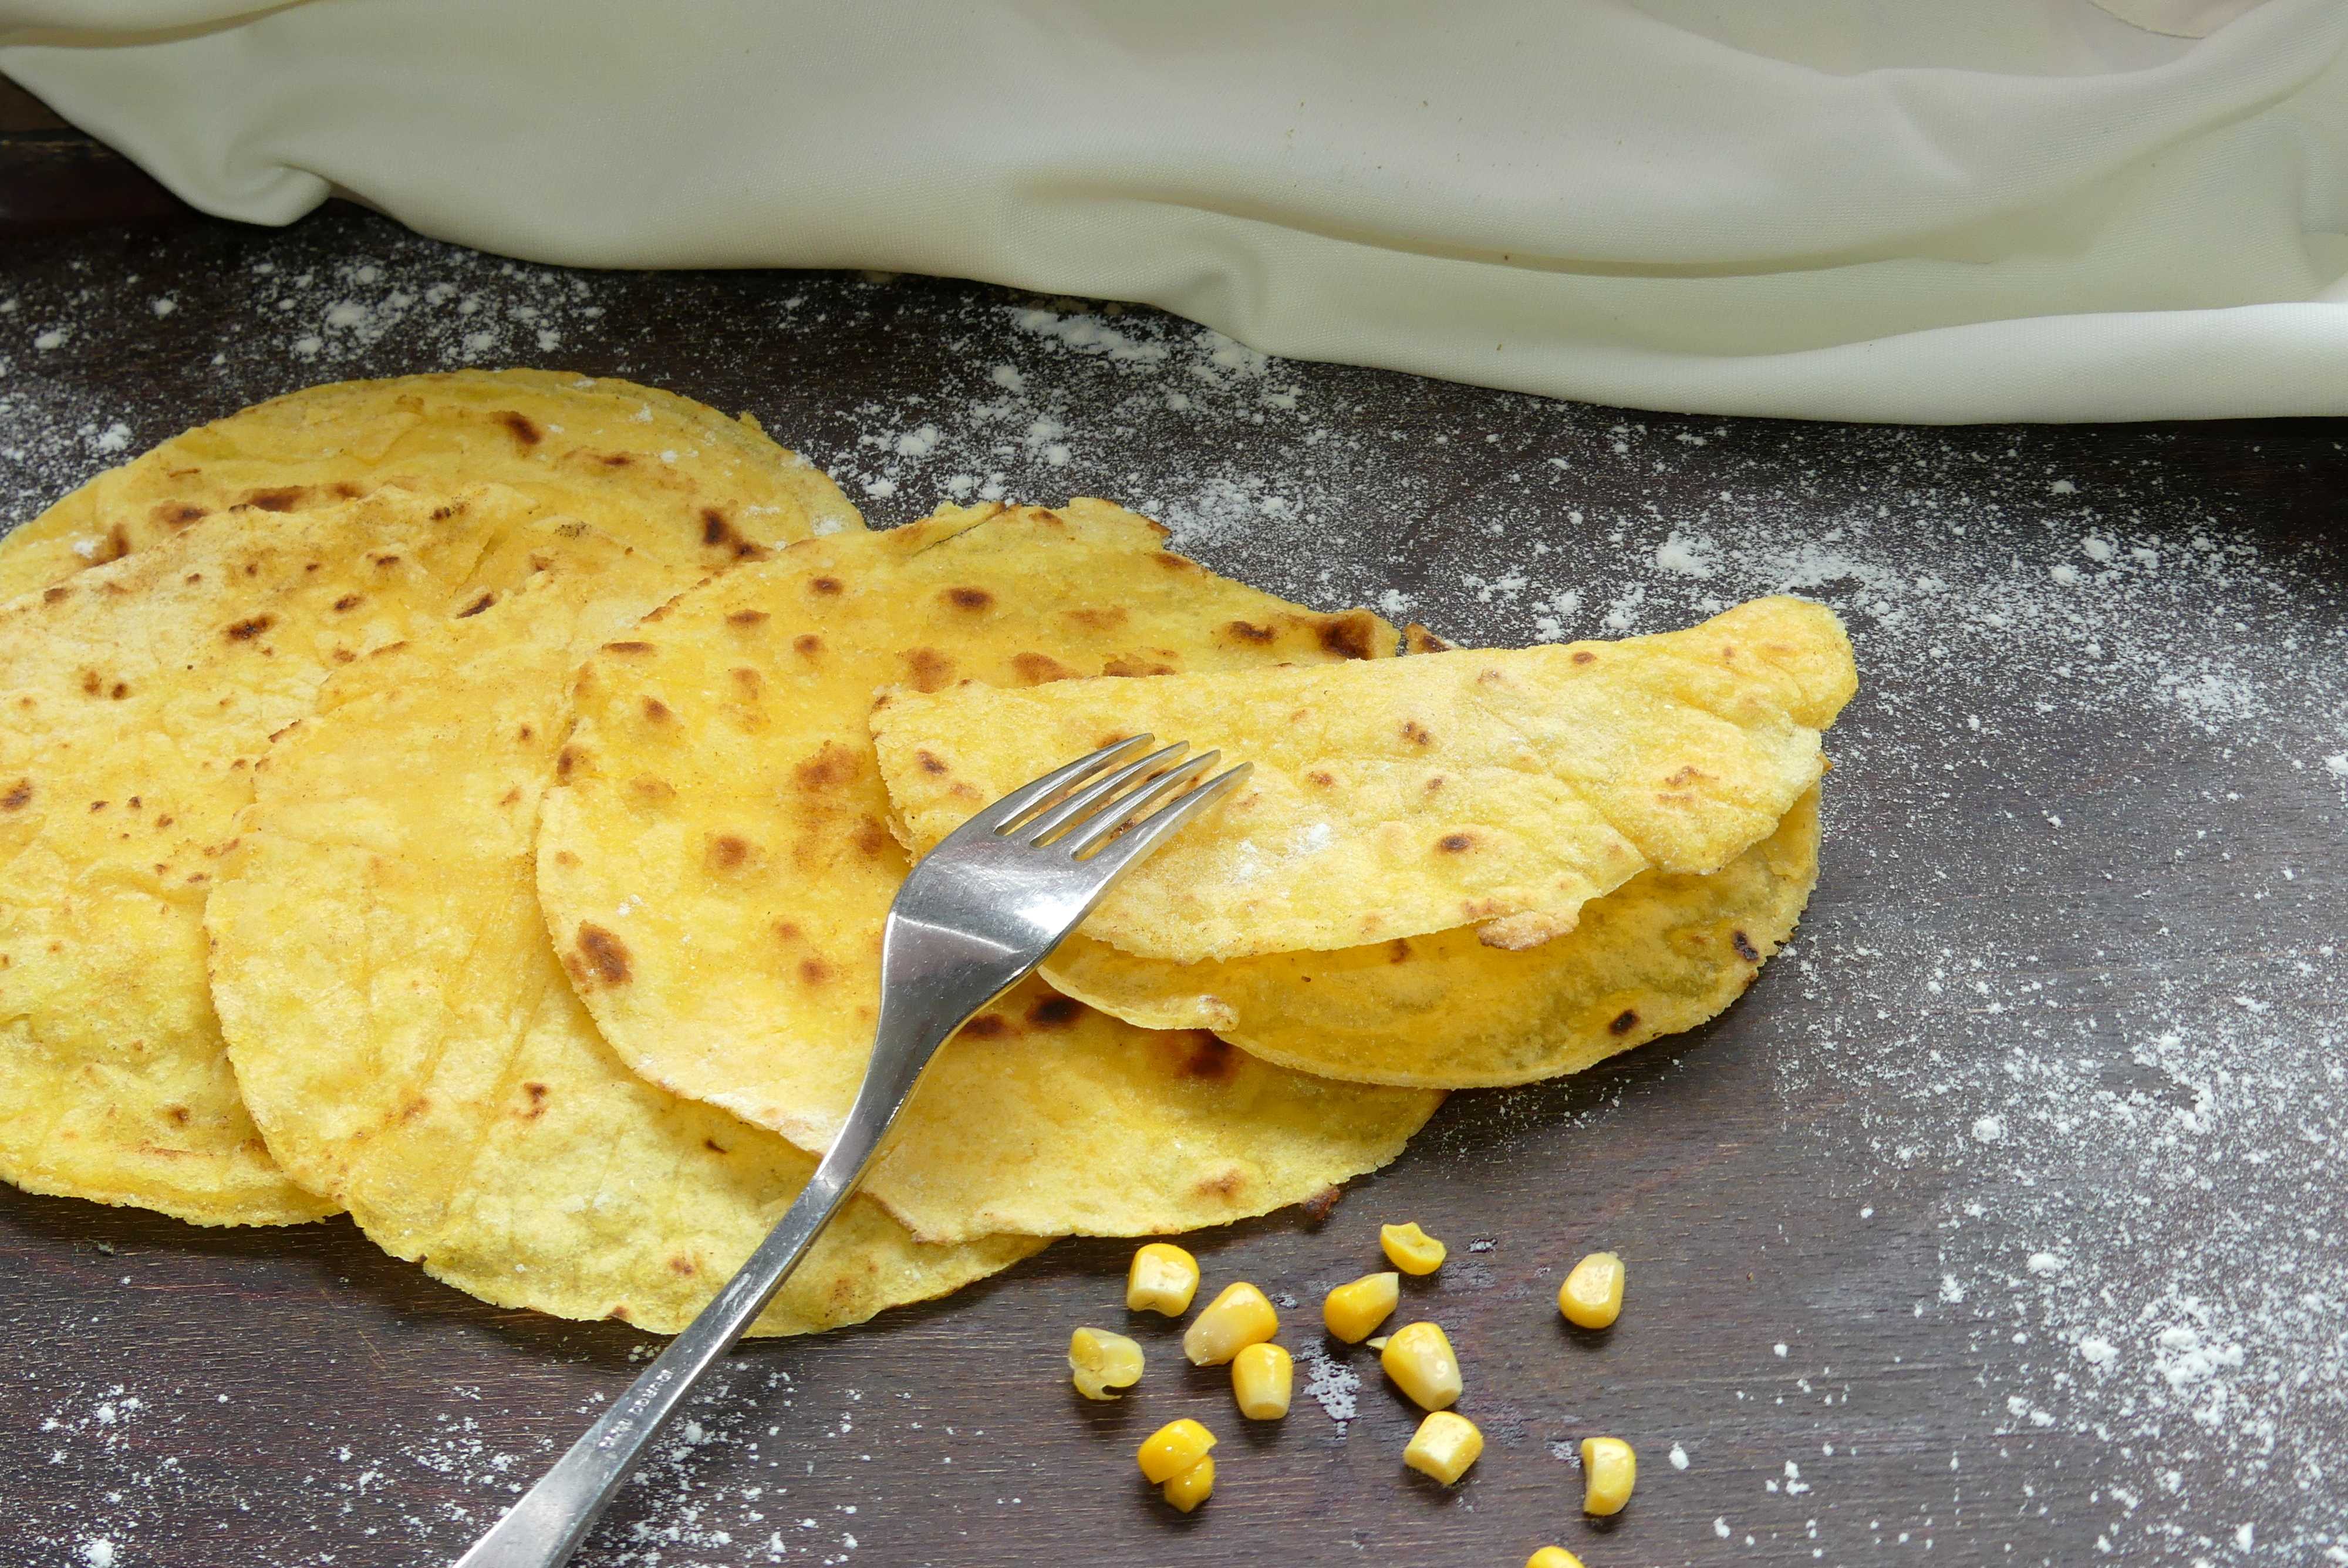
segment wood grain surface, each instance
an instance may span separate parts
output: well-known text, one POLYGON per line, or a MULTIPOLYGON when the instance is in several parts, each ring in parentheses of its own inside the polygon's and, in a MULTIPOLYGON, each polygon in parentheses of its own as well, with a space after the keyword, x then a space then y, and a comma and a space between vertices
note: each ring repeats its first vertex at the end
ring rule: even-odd
MULTIPOLYGON (((740 409, 833 470, 878 524, 917 517, 943 494, 1107 495, 1156 511, 1210 565, 1326 607, 1366 600, 1478 644, 1660 628, 1784 587, 1836 603, 1856 633, 1866 688, 1832 738, 1826 872, 1797 945, 1718 1023, 1553 1086, 1457 1096, 1397 1164, 1354 1185, 1324 1224, 1288 1213, 1195 1238, 1212 1285, 1242 1275, 1281 1297, 1304 1383, 1284 1424, 1240 1422, 1221 1373, 1182 1366, 1173 1328, 1142 1321, 1149 1374, 1116 1406, 1074 1398, 1061 1359, 1071 1326, 1121 1326, 1122 1241, 1066 1241, 992 1283, 846 1333, 743 1350, 580 1558, 590 1564, 1515 1563, 1553 1540, 1601 1568, 1671 1563, 2321 1563, 2348 1551, 2348 1202, 2341 1195, 2348 761, 2348 429, 2340 423, 1915 430, 1625 414, 1343 367, 1268 363, 1168 318, 935 280, 775 273, 580 274, 500 263, 333 207, 283 232, 194 221, 17 242, 0 254, 0 513, 28 514, 95 469, 198 421, 314 380, 470 364, 541 363, 631 376, 740 409), (1315 1350, 1319 1293, 1375 1265, 1377 1224, 1406 1217, 1451 1242, 1452 1263, 1405 1295, 1458 1344, 1487 1457, 1448 1493, 1400 1469, 1413 1417, 1363 1352, 1315 1350), (1217 1494, 1187 1520, 1156 1504, 1133 1469, 1133 1443, 1177 1414, 1223 1435, 1217 1494), (1602 1244, 1629 1260, 1629 1305, 1605 1335, 1563 1327, 1550 1297, 1575 1256, 1602 1244), (1585 1522, 1570 1444, 1598 1432, 1631 1439, 1643 1461, 1637 1500, 1615 1521, 1585 1522)), ((0 1564, 428 1564, 448 1560, 640 1366, 648 1341, 630 1330, 489 1309, 375 1252, 346 1222, 232 1233, 0 1190, 0 1564)))

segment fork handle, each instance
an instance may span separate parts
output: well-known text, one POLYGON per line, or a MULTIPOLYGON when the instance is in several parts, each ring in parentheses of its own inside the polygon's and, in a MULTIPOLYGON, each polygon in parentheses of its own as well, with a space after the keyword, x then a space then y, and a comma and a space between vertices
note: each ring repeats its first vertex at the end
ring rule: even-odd
POLYGON ((456 1568, 558 1568, 566 1562, 700 1378, 744 1334, 791 1275, 820 1233, 851 1192, 936 1048, 968 1016, 891 1020, 885 1003, 871 1064, 841 1130, 789 1209, 723 1289, 531 1489, 452 1566, 456 1568))

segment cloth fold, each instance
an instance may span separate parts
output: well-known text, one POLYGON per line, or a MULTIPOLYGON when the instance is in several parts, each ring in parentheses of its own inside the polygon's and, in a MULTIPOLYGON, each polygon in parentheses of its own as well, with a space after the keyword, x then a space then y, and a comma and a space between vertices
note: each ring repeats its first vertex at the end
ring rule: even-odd
POLYGON ((211 0, 0 0, 0 68, 211 212, 282 224, 341 191, 433 235, 533 260, 594 266, 852 266, 968 276, 1045 292, 1157 304, 1272 354, 1367 364, 1595 402, 1696 411, 1921 422, 2348 413, 2348 8, 2333 0, 1810 0, 1794 6, 1723 7, 1699 0, 1503 0, 1457 8, 1337 0, 1212 0, 1172 9, 1089 0, 872 0, 858 6, 693 0, 644 8, 610 0, 314 0, 263 9, 211 0))

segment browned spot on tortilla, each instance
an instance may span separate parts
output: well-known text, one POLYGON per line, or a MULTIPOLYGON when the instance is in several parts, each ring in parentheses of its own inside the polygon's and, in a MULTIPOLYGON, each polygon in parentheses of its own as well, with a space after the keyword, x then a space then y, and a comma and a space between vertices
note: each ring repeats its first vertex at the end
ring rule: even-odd
POLYGON ((1343 1188, 1333 1184, 1303 1202, 1298 1207, 1307 1222, 1315 1226, 1325 1223, 1344 1195, 1343 1188))
POLYGON ((1732 944, 1736 952, 1746 962, 1756 964, 1761 962, 1761 956, 1745 931, 1739 929, 1732 931, 1731 939, 1732 944))
POLYGON ((502 410, 492 416, 525 448, 538 445, 542 438, 542 433, 535 423, 523 414, 511 410, 502 410))
POLYGON ((520 786, 514 786, 508 790, 499 802, 501 806, 512 806, 520 803, 522 799, 522 791, 520 786))
POLYGON ((1081 1015, 1083 1006, 1069 996, 1055 994, 1038 998, 1027 1012, 1027 1023, 1039 1029, 1057 1029, 1072 1026, 1081 1015))
POLYGON ((868 858, 880 858, 893 841, 885 825, 876 819, 867 814, 850 835, 851 842, 860 852, 868 858))
POLYGON ((623 452, 602 454, 598 459, 602 465, 612 468, 623 468, 631 465, 633 460, 633 455, 623 452))
POLYGON ((726 618, 729 624, 744 627, 753 626, 770 619, 768 613, 753 608, 746 608, 730 612, 726 618))
POLYGON ((529 1101, 528 1108, 521 1114, 528 1119, 534 1119, 542 1115, 549 1092, 548 1086, 542 1082, 528 1081, 521 1086, 529 1101))
POLYGON ((1472 848, 1474 841, 1472 835, 1461 831, 1447 834, 1437 841, 1437 848, 1443 851, 1454 853, 1464 852, 1472 848))
POLYGON ((827 739, 815 756, 796 765, 793 770, 794 782, 802 789, 816 792, 838 789, 853 781, 861 771, 861 760, 858 751, 840 742, 827 739))
POLYGON ((1045 654, 1035 652, 1023 652, 1014 655, 1011 661, 1014 670, 1024 682, 1030 685, 1039 685, 1074 677, 1076 673, 1045 654))
POLYGON ((606 984, 618 985, 628 981, 631 975, 630 955, 625 946, 614 934, 592 923, 582 923, 578 929, 577 948, 595 976, 606 984))
POLYGON ((624 640, 604 644, 602 651, 613 654, 629 655, 648 654, 654 651, 654 644, 640 640, 624 640))
POLYGON ((1570 662, 1576 665, 1586 665, 1595 662, 1596 655, 1593 652, 1585 649, 1574 651, 1570 655, 1570 662))
POLYGON ((776 922, 773 928, 776 934, 779 939, 787 943, 794 943, 803 940, 803 932, 796 923, 787 920, 776 922))
POLYGON ((949 771, 948 765, 926 748, 921 748, 916 751, 916 763, 923 772, 932 775, 942 775, 949 771))
POLYGON ((1432 774, 1425 780, 1423 788, 1427 790, 1437 790, 1444 787, 1447 781, 1446 777, 1439 774, 1432 774))
POLYGON ((1011 1023, 999 1014, 983 1013, 970 1019, 961 1031, 964 1037, 973 1039, 991 1039, 999 1038, 1011 1032, 1011 1023))
POLYGON ((1389 964, 1398 964, 1406 962, 1412 957, 1414 950, 1408 939, 1395 939, 1391 944, 1389 949, 1389 964))
POLYGON ((1198 571, 1201 570, 1191 561, 1170 552, 1160 552, 1152 558, 1161 568, 1179 573, 1198 571))
POLYGON ((80 683, 81 689, 85 695, 94 696, 100 695, 104 685, 103 678, 96 670, 84 671, 80 683))
POLYGON ((750 843, 737 835, 718 835, 711 843, 708 854, 709 863, 717 870, 731 870, 743 864, 753 851, 750 843))
POLYGON ((260 490, 248 494, 242 504, 267 511, 283 512, 293 510, 301 503, 306 492, 304 487, 290 486, 260 490))
POLYGON ((334 601, 332 608, 338 612, 347 611, 356 606, 363 602, 363 596, 357 593, 347 593, 334 601))
POLYGON ((165 1113, 168 1119, 176 1126, 186 1126, 191 1119, 190 1108, 176 1105, 168 1108, 165 1113))
POLYGON ((1121 605, 1083 606, 1066 611, 1067 617, 1081 626, 1093 631, 1107 631, 1123 624, 1128 619, 1128 612, 1121 605))
POLYGON ((55 603, 61 602, 69 596, 72 591, 69 586, 59 584, 45 589, 43 593, 43 603, 55 603))
POLYGON ((349 480, 335 481, 332 488, 334 494, 339 498, 347 500, 358 498, 365 493, 361 487, 349 480))
POLYGON ((232 641, 248 641, 260 635, 276 624, 274 615, 263 614, 232 624, 225 629, 225 636, 232 641))
POLYGON ((666 1260, 666 1264, 671 1272, 685 1277, 692 1277, 697 1274, 697 1266, 691 1259, 682 1256, 672 1256, 666 1260))
POLYGON ((1414 745, 1423 748, 1432 745, 1434 738, 1432 733, 1416 720, 1405 720, 1401 727, 1401 733, 1404 738, 1414 745))
POLYGON ((629 789, 632 795, 642 803, 654 806, 664 805, 675 799, 677 791, 667 780, 645 774, 630 780, 629 789))
POLYGON ((1200 1196, 1234 1198, 1245 1184, 1243 1173, 1235 1167, 1229 1168, 1213 1177, 1201 1180, 1195 1187, 1200 1196))
POLYGON ((495 592, 488 592, 483 593, 470 604, 458 613, 456 618, 467 618, 479 614, 491 606, 496 601, 495 592))
POLYGON ((1708 776, 1691 765, 1682 767, 1663 781, 1667 786, 1684 787, 1698 782, 1708 776))
POLYGON ((556 760, 556 775, 558 781, 567 781, 579 763, 583 759, 583 756, 576 748, 567 745, 560 748, 556 760))
POLYGON ((820 985, 832 978, 836 972, 833 965, 822 958, 812 955, 800 960, 797 967, 799 977, 804 983, 812 985, 820 985))
POLYGON ((403 1106, 399 1114, 402 1120, 411 1120, 423 1114, 429 1109, 430 1103, 427 1098, 420 1095, 413 1098, 403 1106))
POLYGON ((837 595, 843 592, 843 585, 839 579, 827 575, 811 579, 808 584, 810 591, 819 595, 829 596, 837 595))
POLYGON ((1637 1026, 1639 1019, 1635 1010, 1626 1009, 1610 1021, 1608 1026, 1610 1033, 1618 1036, 1626 1034, 1637 1026))
POLYGON ((924 646, 908 650, 905 658, 911 683, 919 691, 934 692, 952 683, 953 666, 951 659, 937 650, 924 646))
POLYGON ((761 676, 756 669, 745 666, 736 666, 729 670, 729 676, 745 699, 755 699, 760 695, 763 684, 761 676))
POLYGON ((675 715, 658 697, 647 696, 642 701, 642 710, 646 720, 657 723, 672 720, 675 715))
POLYGON ((1271 628, 1241 620, 1234 619, 1222 629, 1237 641, 1260 645, 1273 641, 1277 634, 1271 628))
POLYGON ((704 1147, 713 1152, 722 1156, 730 1152, 726 1146, 721 1144, 710 1138, 705 1137, 703 1140, 704 1147))
POLYGON ((517 732, 517 739, 521 742, 527 743, 534 738, 534 727, 526 724, 520 727, 517 732))
POLYGON ((809 633, 799 634, 794 638, 793 645, 794 651, 806 657, 812 657, 823 649, 822 639, 817 634, 809 633))
POLYGON ((971 613, 982 612, 991 607, 994 601, 994 595, 986 589, 972 586, 954 586, 944 590, 942 597, 955 608, 971 613))
POLYGON ((1145 677, 1176 673, 1174 665, 1166 662, 1127 655, 1117 655, 1106 663, 1103 673, 1107 676, 1124 677, 1145 677))
POLYGON ((1324 619, 1318 628, 1318 640, 1324 650, 1346 659, 1367 659, 1376 655, 1376 618, 1366 612, 1354 612, 1324 619))
POLYGON ((1184 1031, 1189 1037, 1189 1048, 1179 1069, 1182 1076, 1210 1081, 1226 1081, 1237 1075, 1239 1064, 1234 1047, 1210 1033, 1195 1031, 1184 1031))
POLYGON ((1325 770, 1314 769, 1306 774, 1307 780, 1313 785, 1323 788, 1333 787, 1335 782, 1334 775, 1325 770))
POLYGON ((206 509, 188 502, 159 504, 151 515, 158 523, 173 528, 182 528, 208 515, 206 509))

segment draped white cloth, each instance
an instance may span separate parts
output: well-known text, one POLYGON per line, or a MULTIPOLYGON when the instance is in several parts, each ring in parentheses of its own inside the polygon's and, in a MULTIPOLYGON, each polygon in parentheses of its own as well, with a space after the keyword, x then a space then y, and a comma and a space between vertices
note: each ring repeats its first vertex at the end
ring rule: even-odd
POLYGON ((595 266, 850 266, 968 276, 1054 293, 1154 303, 1274 354, 1365 364, 1603 403, 1698 411, 1917 422, 2348 413, 2348 4, 2334 0, 1488 0, 1437 5, 1332 0, 860 0, 852 5, 777 0, 0 0, 0 68, 208 211, 283 224, 339 191, 433 235, 530 259, 595 266))

